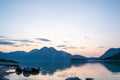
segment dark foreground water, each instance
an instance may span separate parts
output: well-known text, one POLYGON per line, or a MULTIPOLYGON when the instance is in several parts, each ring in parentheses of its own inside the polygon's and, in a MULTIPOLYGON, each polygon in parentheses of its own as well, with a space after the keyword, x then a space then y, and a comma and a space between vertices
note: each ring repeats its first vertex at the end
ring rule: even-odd
POLYGON ((35 74, 31 73, 23 73, 23 72, 18 74, 17 72, 16 74, 15 68, 17 67, 13 66, 8 66, 0 65, 0 80, 64 80, 68 77, 72 77, 76 76, 80 78, 82 80, 84 80, 89 77, 89 78, 93 78, 93 80, 120 80, 120 62, 118 61, 99 62, 73 62, 75 63, 67 62, 63 62, 55 61, 57 62, 53 61, 48 62, 32 61, 22 61, 21 65, 20 66, 21 68, 26 67, 37 67, 41 68, 40 72, 35 74))

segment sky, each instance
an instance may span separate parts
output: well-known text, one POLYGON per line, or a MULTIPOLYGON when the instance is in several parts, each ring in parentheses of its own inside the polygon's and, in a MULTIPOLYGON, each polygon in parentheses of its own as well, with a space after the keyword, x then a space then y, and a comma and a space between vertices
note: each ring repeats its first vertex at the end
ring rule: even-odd
POLYGON ((93 56, 97 57, 102 55, 104 52, 110 48, 119 48, 120 46, 120 35, 119 37, 120 31, 120 0, 0 0, 0 51, 7 52, 15 51, 20 50, 29 51, 33 49, 39 49, 45 46, 52 47, 56 48, 58 50, 62 50, 68 52, 72 54, 77 54, 89 57, 93 56))

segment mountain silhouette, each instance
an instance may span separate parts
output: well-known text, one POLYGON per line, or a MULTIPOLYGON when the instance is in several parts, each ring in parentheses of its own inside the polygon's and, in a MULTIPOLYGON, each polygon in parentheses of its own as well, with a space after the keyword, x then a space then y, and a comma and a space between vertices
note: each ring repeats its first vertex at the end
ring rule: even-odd
POLYGON ((45 60, 43 61, 48 60, 50 60, 48 61, 53 60, 68 60, 73 56, 71 54, 63 51, 57 51, 55 48, 51 47, 44 47, 39 50, 35 49, 29 52, 25 57, 27 59, 34 59, 34 58, 38 60, 45 60))
POLYGON ((120 48, 112 48, 106 51, 103 55, 98 58, 89 58, 79 55, 73 55, 64 51, 59 51, 52 47, 44 47, 40 49, 34 49, 28 52, 22 51, 16 51, 7 53, 3 52, 0 52, 0 58, 2 58, 14 60, 21 61, 19 60, 23 60, 27 59, 30 60, 34 59, 32 60, 48 61, 58 61, 56 60, 61 61, 59 60, 65 61, 69 61, 74 60, 72 61, 76 60, 74 61, 79 60, 100 60, 98 59, 103 60, 120 60, 120 48))
POLYGON ((103 59, 115 59, 115 58, 120 59, 120 54, 119 56, 120 50, 120 48, 112 48, 108 50, 107 50, 103 55, 98 58, 103 59), (118 57, 117 58, 117 56, 118 56, 118 57), (113 57, 113 58, 112 58, 112 57, 113 57))
POLYGON ((71 59, 76 57, 77 58, 82 59, 86 59, 86 57, 78 55, 73 55, 64 51, 59 51, 52 47, 44 47, 40 49, 34 49, 28 52, 20 51, 18 51, 7 53, 0 52, 0 57, 3 58, 8 59, 17 60, 17 61, 26 59, 31 60, 29 59, 33 60, 32 59, 36 60, 45 61, 57 61, 58 60, 59 61, 61 60, 64 61, 62 60, 66 61, 70 61, 71 59))
POLYGON ((16 60, 24 58, 25 55, 27 55, 26 52, 22 51, 16 51, 14 52, 7 53, 1 52, 0 53, 0 58, 11 59, 12 60, 16 60))
POLYGON ((120 60, 120 53, 118 53, 116 54, 106 58, 103 59, 105 60, 120 60))

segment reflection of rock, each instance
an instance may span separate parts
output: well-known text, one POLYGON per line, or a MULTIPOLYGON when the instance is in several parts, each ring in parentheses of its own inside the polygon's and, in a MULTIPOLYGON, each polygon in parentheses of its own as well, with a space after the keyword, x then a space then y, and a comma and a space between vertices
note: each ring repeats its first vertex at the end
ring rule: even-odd
POLYGON ((22 73, 22 69, 19 67, 17 67, 16 70, 16 74, 19 75, 22 73))
POLYGON ((29 77, 31 75, 38 75, 39 73, 39 69, 35 68, 25 67, 24 69, 23 67, 22 73, 23 71, 23 75, 26 77, 29 77))
POLYGON ((23 72, 23 74, 25 77, 29 77, 31 75, 38 75, 40 70, 39 68, 35 68, 31 67, 33 68, 27 67, 23 68, 23 69, 19 67, 17 67, 16 70, 16 74, 19 75, 23 72))
POLYGON ((47 73, 47 71, 43 70, 40 71, 42 75, 46 75, 47 73))
POLYGON ((28 77, 31 75, 38 75, 40 73, 38 72, 27 72, 23 71, 23 76, 28 77))
POLYGON ((65 79, 66 80, 82 80, 77 77, 70 77, 65 79))
POLYGON ((24 72, 23 73, 24 78, 25 77, 29 77, 31 74, 32 73, 24 72))

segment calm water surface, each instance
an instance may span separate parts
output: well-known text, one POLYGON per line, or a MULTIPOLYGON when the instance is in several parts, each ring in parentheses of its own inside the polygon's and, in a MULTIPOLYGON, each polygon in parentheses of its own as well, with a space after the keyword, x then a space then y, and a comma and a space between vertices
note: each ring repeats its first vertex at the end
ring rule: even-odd
POLYGON ((94 78, 94 80, 120 80, 120 62, 118 61, 110 62, 112 61, 106 62, 76 62, 73 63, 69 62, 47 62, 31 61, 22 61, 21 65, 20 66, 21 68, 26 67, 40 67, 41 69, 39 74, 26 73, 16 74, 15 68, 17 67, 11 66, 6 66, 0 65, 0 80, 64 80, 68 77, 72 77, 76 76, 80 78, 82 80, 84 80, 89 77, 90 78, 94 78))

